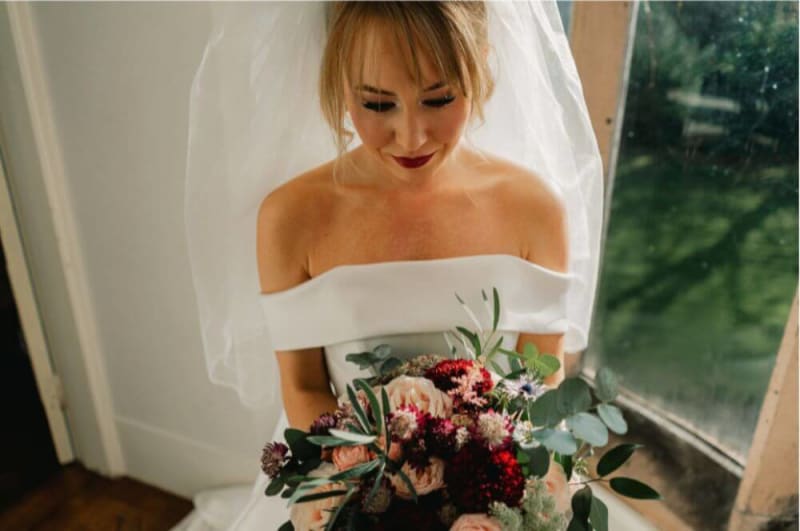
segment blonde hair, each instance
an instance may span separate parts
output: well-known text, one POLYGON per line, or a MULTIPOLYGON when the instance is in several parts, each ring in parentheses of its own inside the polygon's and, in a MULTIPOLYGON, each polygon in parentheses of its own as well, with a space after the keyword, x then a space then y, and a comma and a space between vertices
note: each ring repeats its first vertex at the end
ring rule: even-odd
POLYGON ((488 62, 488 47, 486 7, 483 2, 459 1, 425 2, 357 2, 334 2, 330 4, 328 20, 328 37, 321 64, 319 90, 322 113, 330 127, 340 156, 344 153, 354 133, 345 128, 345 84, 349 67, 355 64, 363 72, 368 44, 364 34, 371 30, 364 29, 382 24, 393 31, 398 47, 402 50, 411 75, 417 83, 421 82, 419 54, 415 45, 423 47, 446 82, 459 88, 463 94, 471 99, 471 115, 483 119, 483 105, 491 95, 494 85, 488 62))

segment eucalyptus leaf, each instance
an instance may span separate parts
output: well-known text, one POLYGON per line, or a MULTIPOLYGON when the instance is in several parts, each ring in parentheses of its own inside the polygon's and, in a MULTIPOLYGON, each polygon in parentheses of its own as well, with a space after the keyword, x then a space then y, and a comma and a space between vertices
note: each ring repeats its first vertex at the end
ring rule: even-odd
POLYGON ((634 444, 620 444, 607 452, 601 457, 597 464, 597 475, 603 477, 613 472, 619 468, 629 459, 636 449, 642 446, 634 444))
POLYGON ((568 480, 571 479, 574 464, 572 455, 558 455, 558 461, 560 465, 561 465, 568 480))
POLYGON ((393 371, 403 365, 403 361, 397 358, 391 357, 382 362, 379 368, 379 372, 381 376, 385 375, 392 371, 393 371))
POLYGON ((585 522, 574 516, 573 516, 569 523, 566 531, 591 531, 591 527, 589 526, 588 522, 589 521, 585 522))
POLYGON ((592 497, 591 508, 589 517, 589 521, 595 531, 608 531, 608 508, 598 497, 592 497))
POLYGON ((373 353, 376 359, 381 360, 388 359, 391 355, 392 350, 390 344, 380 344, 373 349, 373 353))
POLYGON ((566 419, 568 427, 578 439, 581 439, 593 446, 600 447, 605 446, 608 442, 608 430, 604 423, 596 416, 585 412, 581 412, 571 416, 566 419))
POLYGON ((598 370, 595 375, 595 393, 598 399, 603 402, 609 402, 614 400, 618 393, 618 380, 616 374, 609 369, 604 367, 598 370))
POLYGON ((371 352, 362 352, 360 353, 350 353, 345 356, 345 360, 348 362, 354 363, 358 365, 359 369, 366 369, 371 367, 375 361, 375 355, 371 352))
POLYGON ((291 521, 287 521, 278 528, 278 531, 295 531, 295 529, 291 521))
POLYGON ((530 421, 536 426, 554 426, 560 422, 564 417, 558 406, 558 390, 549 390, 535 400, 529 409, 530 421))
POLYGON ((535 361, 539 356, 539 352, 536 346, 532 343, 526 343, 523 348, 522 356, 524 359, 527 366, 533 367, 535 361))
POLYGON ((617 493, 630 498, 639 499, 648 499, 657 500, 662 498, 659 493, 647 485, 635 479, 624 477, 614 477, 609 482, 610 487, 617 493))
POLYGON ((620 434, 626 434, 628 426, 619 408, 613 405, 605 403, 602 403, 597 406, 597 413, 609 429, 615 433, 620 434))
POLYGON ((560 453, 558 454, 572 455, 577 451, 578 447, 577 442, 571 433, 564 431, 546 428, 541 430, 537 430, 533 432, 533 437, 548 449, 560 453))
POLYGON ((591 408, 592 402, 590 389, 587 383, 579 378, 568 378, 561 382, 557 390, 557 406, 559 411, 562 415, 567 416, 586 411, 591 408))

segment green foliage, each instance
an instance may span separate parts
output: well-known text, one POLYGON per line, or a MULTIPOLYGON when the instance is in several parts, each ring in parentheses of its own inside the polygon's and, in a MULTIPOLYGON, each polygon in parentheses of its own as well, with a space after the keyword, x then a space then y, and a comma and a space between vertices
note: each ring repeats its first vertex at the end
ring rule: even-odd
POLYGON ((610 487, 616 492, 624 496, 636 499, 657 500, 661 499, 660 495, 653 489, 647 485, 635 479, 624 477, 614 477, 609 482, 610 487))

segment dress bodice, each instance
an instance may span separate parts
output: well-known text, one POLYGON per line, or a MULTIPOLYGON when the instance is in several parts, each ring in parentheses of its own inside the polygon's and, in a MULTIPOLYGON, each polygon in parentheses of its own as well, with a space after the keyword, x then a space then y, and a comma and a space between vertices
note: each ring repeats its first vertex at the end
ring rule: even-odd
POLYGON ((493 287, 499 291, 500 312, 497 330, 503 338, 503 347, 514 349, 519 333, 549 334, 569 332, 570 324, 566 312, 566 294, 573 276, 546 268, 513 255, 489 254, 427 260, 396 261, 339 266, 288 290, 262 295, 261 299, 271 341, 275 350, 292 350, 323 346, 330 377, 337 393, 341 393, 346 383, 361 375, 355 364, 345 361, 346 354, 371 350, 379 344, 390 344, 394 356, 404 359, 426 353, 449 355, 454 345, 458 356, 465 354, 462 344, 444 333, 460 325, 474 331, 476 326, 455 295, 460 297, 486 329, 491 329, 491 304, 493 287), (481 290, 487 294, 488 303, 483 300, 481 290))

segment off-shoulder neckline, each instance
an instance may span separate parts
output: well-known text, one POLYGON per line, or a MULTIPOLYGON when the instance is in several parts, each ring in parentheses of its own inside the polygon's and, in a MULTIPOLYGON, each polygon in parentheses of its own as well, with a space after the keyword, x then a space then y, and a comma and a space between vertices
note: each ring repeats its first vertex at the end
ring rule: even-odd
POLYGON ((260 297, 265 298, 280 296, 286 294, 299 292, 310 288, 330 278, 347 271, 362 271, 370 269, 381 269, 405 266, 420 267, 426 265, 437 265, 451 263, 476 261, 488 259, 497 259, 511 262, 526 266, 559 280, 568 280, 577 277, 573 274, 557 271, 527 260, 516 255, 501 253, 490 253, 460 256, 425 259, 393 260, 358 264, 344 264, 335 266, 318 275, 292 287, 280 291, 268 293, 259 293, 260 297))

